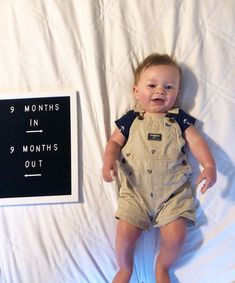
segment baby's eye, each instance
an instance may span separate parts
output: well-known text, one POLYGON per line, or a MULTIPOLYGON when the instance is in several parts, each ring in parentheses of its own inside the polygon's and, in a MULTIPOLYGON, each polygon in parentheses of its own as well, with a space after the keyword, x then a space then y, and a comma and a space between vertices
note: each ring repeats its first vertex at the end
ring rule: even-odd
POLYGON ((165 85, 165 89, 169 90, 173 88, 173 86, 171 85, 165 85))
POLYGON ((153 88, 157 87, 156 86, 155 84, 148 84, 148 87, 153 88))

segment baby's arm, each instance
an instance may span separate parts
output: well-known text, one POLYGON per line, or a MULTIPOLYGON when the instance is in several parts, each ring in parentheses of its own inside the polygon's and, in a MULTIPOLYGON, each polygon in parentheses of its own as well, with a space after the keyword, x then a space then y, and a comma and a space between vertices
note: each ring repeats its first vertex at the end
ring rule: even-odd
POLYGON ((192 125, 190 127, 186 129, 184 135, 185 135, 185 139, 190 150, 194 156, 202 166, 203 168, 202 172, 200 174, 197 179, 196 184, 200 184, 204 179, 206 181, 205 182, 201 189, 201 193, 205 193, 209 187, 213 186, 213 185, 216 181, 216 165, 214 159, 206 141, 205 140, 192 125))
POLYGON ((124 145, 126 141, 125 137, 123 135, 118 128, 117 128, 112 135, 109 140, 106 146, 104 154, 104 162, 102 171, 103 175, 103 179, 107 182, 111 182, 113 180, 113 176, 116 176, 117 172, 117 166, 116 162, 118 158, 121 149, 124 145))

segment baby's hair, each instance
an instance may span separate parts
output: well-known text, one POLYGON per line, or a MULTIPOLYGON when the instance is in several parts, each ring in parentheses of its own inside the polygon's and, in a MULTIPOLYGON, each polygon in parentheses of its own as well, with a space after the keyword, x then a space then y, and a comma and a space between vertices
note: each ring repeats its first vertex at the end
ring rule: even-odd
POLYGON ((139 64, 134 73, 134 84, 136 85, 138 82, 140 78, 141 72, 152 66, 159 65, 171 65, 176 67, 179 71, 180 76, 181 78, 181 69, 175 60, 167 54, 163 54, 153 53, 148 56, 139 64))

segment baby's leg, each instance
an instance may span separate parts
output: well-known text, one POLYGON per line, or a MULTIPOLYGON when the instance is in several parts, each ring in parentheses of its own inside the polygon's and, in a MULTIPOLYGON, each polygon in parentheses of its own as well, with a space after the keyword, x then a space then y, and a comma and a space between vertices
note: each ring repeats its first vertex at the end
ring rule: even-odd
POLYGON ((174 263, 177 257, 180 253, 185 239, 186 233, 186 222, 184 218, 179 218, 179 219, 164 226, 160 228, 161 238, 161 242, 159 255, 157 259, 156 266, 156 283, 170 283, 169 271, 169 267, 174 263))
POLYGON ((119 266, 119 270, 113 280, 113 283, 128 283, 131 277, 133 268, 133 260, 135 245, 140 235, 142 230, 135 226, 125 221, 121 220, 119 220, 117 225, 116 240, 116 253, 117 261, 119 266))

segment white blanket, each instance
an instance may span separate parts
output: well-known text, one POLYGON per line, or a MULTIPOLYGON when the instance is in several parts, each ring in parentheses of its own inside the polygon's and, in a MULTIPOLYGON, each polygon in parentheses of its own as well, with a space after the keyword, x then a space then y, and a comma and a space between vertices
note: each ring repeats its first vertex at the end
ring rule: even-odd
MULTIPOLYGON (((205 136, 211 148, 217 163, 218 171, 218 181, 204 196, 198 191, 197 227, 190 227, 182 254, 171 270, 172 283, 230 283, 235 281, 235 172, 234 168, 235 116, 235 1, 231 0, 102 0, 0 0, 0 93, 15 92, 49 92, 78 90, 80 94, 80 114, 82 127, 79 134, 79 141, 82 151, 79 163, 81 173, 81 188, 82 198, 80 203, 68 204, 13 206, 0 207, 0 283, 107 283, 111 281, 117 269, 114 246, 116 220, 113 216, 117 203, 117 183, 104 183, 101 176, 102 158, 105 144, 114 126, 113 121, 125 113, 133 102, 132 93, 133 68, 147 55, 153 52, 166 53, 174 55, 183 68, 183 81, 181 101, 184 109, 197 118, 196 126, 205 136)), ((151 230, 143 233, 136 247, 134 272, 130 283, 154 283, 154 258, 159 238, 157 230, 151 230)), ((198 170, 198 164, 190 157, 194 170, 194 180, 198 170)))

